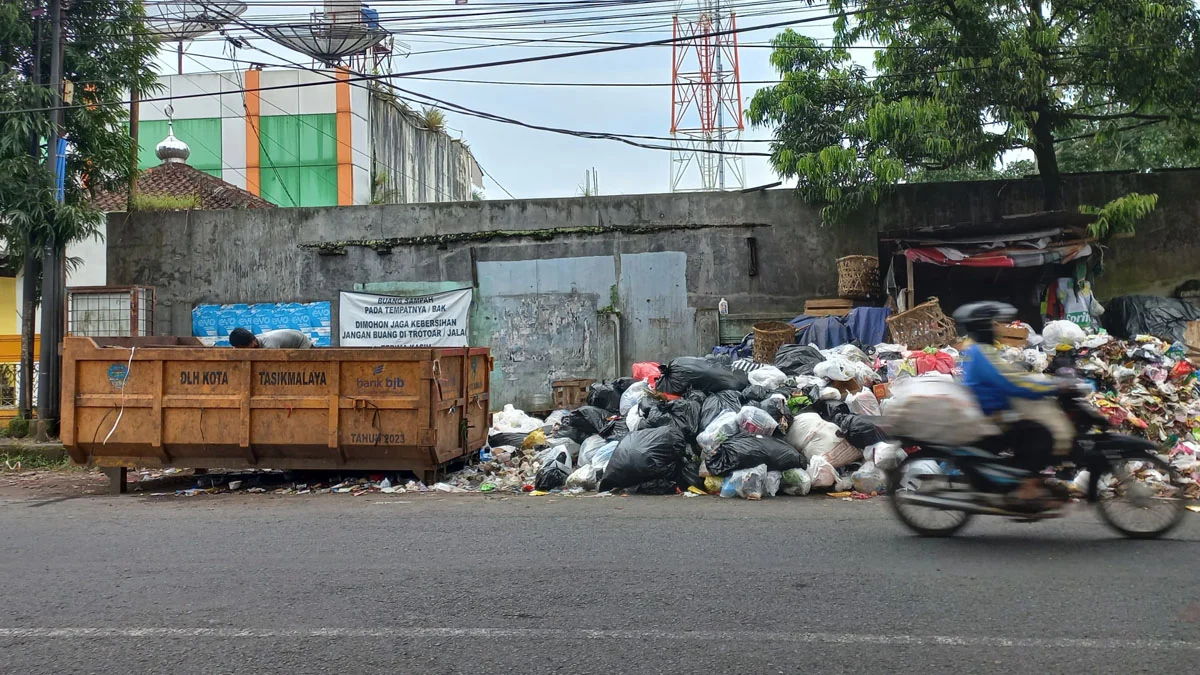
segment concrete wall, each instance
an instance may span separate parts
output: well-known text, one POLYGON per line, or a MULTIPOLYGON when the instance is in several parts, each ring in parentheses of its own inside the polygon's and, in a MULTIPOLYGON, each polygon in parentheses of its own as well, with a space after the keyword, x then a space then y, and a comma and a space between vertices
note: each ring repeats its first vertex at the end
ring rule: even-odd
POLYGON ((336 311, 338 290, 421 291, 476 285, 478 291, 471 324, 472 343, 492 346, 498 360, 492 383, 498 400, 526 404, 535 393, 549 393, 549 380, 565 377, 613 377, 636 361, 707 352, 717 340, 716 307, 723 296, 736 313, 786 308, 800 312, 804 298, 836 294, 835 256, 876 251, 876 232, 869 227, 822 228, 789 191, 744 194, 695 194, 315 209, 139 214, 113 214, 109 222, 109 284, 145 283, 157 287, 159 332, 187 334, 191 309, 197 303, 332 301, 336 311), (757 270, 751 270, 751 250, 757 251, 757 270), (619 311, 620 343, 617 324, 607 315, 619 311), (313 250, 320 243, 335 254, 313 250))
POLYGON ((462 143, 441 132, 433 132, 423 126, 419 117, 382 93, 372 91, 370 97, 370 120, 371 140, 376 176, 385 176, 375 194, 376 202, 393 204, 427 202, 470 201, 473 185, 480 185, 482 181, 479 167, 470 150, 462 143))
MULTIPOLYGON (((192 307, 198 303, 331 301, 336 312, 338 290, 420 293, 469 286, 477 288, 470 324, 471 343, 492 346, 498 363, 492 380, 497 401, 527 405, 534 394, 549 393, 550 380, 568 377, 607 377, 627 372, 631 362, 706 352, 717 340, 717 304, 725 297, 734 313, 799 314, 806 299, 836 296, 836 258, 878 251, 878 234, 931 225, 991 220, 1005 214, 1037 211, 1041 192, 1035 180, 908 186, 849 226, 821 228, 816 214, 787 191, 663 195, 311 209, 111 215, 108 226, 108 284, 157 286, 159 332, 188 334, 192 307)), ((1105 274, 1098 285, 1101 297, 1134 292, 1165 292, 1197 273, 1200 240, 1193 225, 1200 210, 1200 170, 1146 175, 1099 175, 1070 177, 1066 193, 1070 202, 1099 204, 1130 191, 1159 193, 1159 208, 1133 239, 1117 240, 1104 250, 1105 274)))

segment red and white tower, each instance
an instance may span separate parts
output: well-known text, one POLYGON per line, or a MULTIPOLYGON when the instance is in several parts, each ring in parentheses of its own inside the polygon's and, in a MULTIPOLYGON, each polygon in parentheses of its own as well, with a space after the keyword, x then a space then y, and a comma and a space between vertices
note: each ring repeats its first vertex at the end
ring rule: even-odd
POLYGON ((671 126, 672 142, 670 184, 672 192, 744 189, 745 185, 744 160, 739 153, 744 125, 738 55, 735 14, 727 9, 733 0, 686 0, 676 4, 672 56, 672 106, 671 126))

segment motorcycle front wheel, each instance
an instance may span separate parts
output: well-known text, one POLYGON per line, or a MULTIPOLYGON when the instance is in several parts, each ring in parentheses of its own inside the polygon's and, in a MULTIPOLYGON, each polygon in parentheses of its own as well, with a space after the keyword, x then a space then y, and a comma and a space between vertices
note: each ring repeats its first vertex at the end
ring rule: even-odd
POLYGON ((1161 458, 1148 454, 1113 461, 1106 471, 1093 472, 1091 490, 1097 497, 1097 506, 1102 520, 1112 529, 1127 537, 1145 539, 1155 538, 1165 535, 1179 525, 1185 515, 1187 500, 1174 469, 1161 458))
POLYGON ((893 512, 903 525, 918 535, 925 537, 948 537, 954 535, 971 521, 973 514, 951 508, 956 496, 971 491, 972 487, 966 476, 959 470, 952 456, 922 451, 911 455, 888 475, 888 493, 893 512))

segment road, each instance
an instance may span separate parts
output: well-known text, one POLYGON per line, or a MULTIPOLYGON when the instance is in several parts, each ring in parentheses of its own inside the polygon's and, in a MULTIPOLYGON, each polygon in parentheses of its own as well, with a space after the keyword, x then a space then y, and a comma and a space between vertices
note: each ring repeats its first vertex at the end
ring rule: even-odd
POLYGON ((1032 525, 980 519, 952 541, 914 539, 893 522, 883 499, 851 503, 819 496, 758 502, 676 497, 582 498, 385 495, 363 496, 222 495, 188 498, 110 497, 1 500, 0 672, 9 673, 523 673, 1032 673, 1192 672, 1200 654, 1200 515, 1192 515, 1169 541, 1139 542, 1116 539, 1084 509, 1061 521, 1032 525))

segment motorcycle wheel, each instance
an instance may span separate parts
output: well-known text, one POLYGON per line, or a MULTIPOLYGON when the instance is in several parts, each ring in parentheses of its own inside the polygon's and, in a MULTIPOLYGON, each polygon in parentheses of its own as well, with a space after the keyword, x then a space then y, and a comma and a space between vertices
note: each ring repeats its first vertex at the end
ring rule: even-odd
POLYGON ((916 494, 935 495, 955 490, 970 489, 969 481, 959 473, 957 477, 953 475, 956 470, 954 459, 947 455, 923 452, 917 452, 910 456, 888 474, 888 492, 892 510, 901 523, 916 534, 923 537, 950 537, 967 525, 975 515, 966 512, 916 504, 908 498, 916 494), (925 466, 917 463, 930 460, 937 462, 942 466, 937 473, 926 472, 925 466))
POLYGON ((1179 525, 1186 513, 1187 500, 1179 483, 1177 473, 1168 463, 1153 455, 1146 454, 1113 461, 1107 470, 1092 474, 1090 490, 1097 495, 1097 505, 1102 521, 1112 529, 1126 537, 1144 539, 1156 538, 1165 535, 1179 525), (1160 475, 1166 477, 1166 482, 1157 479, 1160 475))

